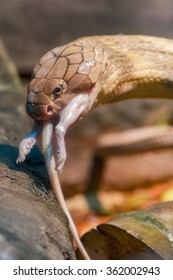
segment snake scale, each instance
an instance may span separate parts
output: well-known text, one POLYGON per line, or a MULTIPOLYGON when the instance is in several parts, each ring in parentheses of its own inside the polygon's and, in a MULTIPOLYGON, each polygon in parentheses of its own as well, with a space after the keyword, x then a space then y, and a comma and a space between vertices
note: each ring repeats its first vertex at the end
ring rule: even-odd
POLYGON ((53 49, 44 55, 34 69, 32 74, 32 78, 29 84, 26 105, 26 110, 30 117, 34 119, 35 125, 32 131, 24 138, 19 147, 19 156, 17 160, 18 163, 24 161, 26 156, 36 142, 37 137, 42 134, 42 148, 44 152, 50 179, 55 191, 57 182, 55 168, 61 172, 66 159, 66 153, 64 137, 67 129, 72 125, 80 120, 96 107, 111 103, 133 98, 173 98, 173 40, 164 38, 136 35, 114 35, 112 36, 93 36, 80 38, 62 46, 53 49), (55 135, 56 143, 56 150, 52 152, 52 135, 55 135))

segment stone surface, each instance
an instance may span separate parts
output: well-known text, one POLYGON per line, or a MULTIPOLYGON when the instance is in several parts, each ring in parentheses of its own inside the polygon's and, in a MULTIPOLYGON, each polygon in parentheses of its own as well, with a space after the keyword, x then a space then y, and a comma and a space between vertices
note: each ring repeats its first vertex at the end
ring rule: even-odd
MULTIPOLYGON (((0 241, 0 259, 74 259, 74 254, 70 240, 67 220, 64 214, 56 202, 51 196, 43 184, 41 185, 36 178, 32 178, 32 173, 26 175, 26 171, 13 170, 8 166, 2 163, 2 149, 5 151, 9 162, 9 153, 16 155, 12 147, 4 147, 0 146, 0 156, 1 160, 0 169, 0 176, 1 180, 0 185, 0 241)), ((5 156, 4 154, 3 162, 5 162, 5 156)))
POLYGON ((137 211, 129 212, 114 216, 108 223, 104 223, 99 225, 95 228, 85 234, 82 238, 83 243, 88 253, 92 259, 110 260, 156 260, 160 259, 165 260, 173 260, 173 247, 172 243, 173 231, 172 222, 173 202, 169 201, 164 203, 159 203, 147 208, 137 211))

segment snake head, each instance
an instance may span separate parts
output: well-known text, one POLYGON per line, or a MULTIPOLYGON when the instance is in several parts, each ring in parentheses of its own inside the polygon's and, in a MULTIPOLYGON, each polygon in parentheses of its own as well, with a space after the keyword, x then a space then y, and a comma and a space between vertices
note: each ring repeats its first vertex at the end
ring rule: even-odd
POLYGON ((29 116, 36 120, 47 120, 57 116, 76 94, 82 93, 89 94, 99 78, 102 71, 103 51, 99 48, 93 46, 83 40, 78 40, 67 45, 55 48, 44 55, 34 69, 31 81, 29 84, 26 105, 26 109, 29 116))

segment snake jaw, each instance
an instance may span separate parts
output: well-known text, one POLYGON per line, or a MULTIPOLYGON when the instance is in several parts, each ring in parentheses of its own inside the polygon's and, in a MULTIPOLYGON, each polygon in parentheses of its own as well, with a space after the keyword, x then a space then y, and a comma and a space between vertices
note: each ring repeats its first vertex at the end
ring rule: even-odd
POLYGON ((26 110, 29 116, 35 120, 46 120, 54 117, 57 113, 57 111, 53 109, 51 105, 49 104, 47 105, 28 103, 26 105, 26 110))
POLYGON ((40 92, 36 93, 34 91, 30 91, 27 96, 26 106, 26 110, 29 116, 35 120, 47 120, 52 118, 59 114, 61 110, 61 104, 56 104, 48 97, 50 96, 45 95, 44 92, 40 92))

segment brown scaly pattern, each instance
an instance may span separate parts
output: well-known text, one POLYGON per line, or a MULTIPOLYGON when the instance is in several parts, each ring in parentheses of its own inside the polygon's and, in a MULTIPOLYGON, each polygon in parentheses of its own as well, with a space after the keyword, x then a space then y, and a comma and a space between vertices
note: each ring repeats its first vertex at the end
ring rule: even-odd
MULTIPOLYGON (((55 48, 44 55, 34 69, 33 76, 28 88, 28 98, 27 103, 32 104, 48 104, 50 101, 52 107, 57 112, 64 107, 75 94, 85 91, 89 92, 94 86, 97 91, 97 97, 93 103, 92 108, 96 107, 100 105, 131 98, 155 97, 172 98, 172 93, 169 89, 173 79, 173 41, 169 39, 146 36, 136 36, 116 35, 114 36, 97 36, 81 38, 63 46, 55 48), (58 86, 62 87, 60 91, 55 93, 54 89, 58 86)), ((33 118, 37 117, 28 112, 33 118)))
POLYGON ((63 82, 67 84, 68 90, 77 90, 90 87, 94 85, 98 79, 101 71, 103 59, 103 51, 99 49, 91 47, 87 47, 74 43, 63 47, 59 47, 52 50, 42 57, 40 61, 34 69, 33 74, 34 78, 31 82, 30 87, 34 92, 44 91, 46 95, 50 95, 57 84, 63 82))

